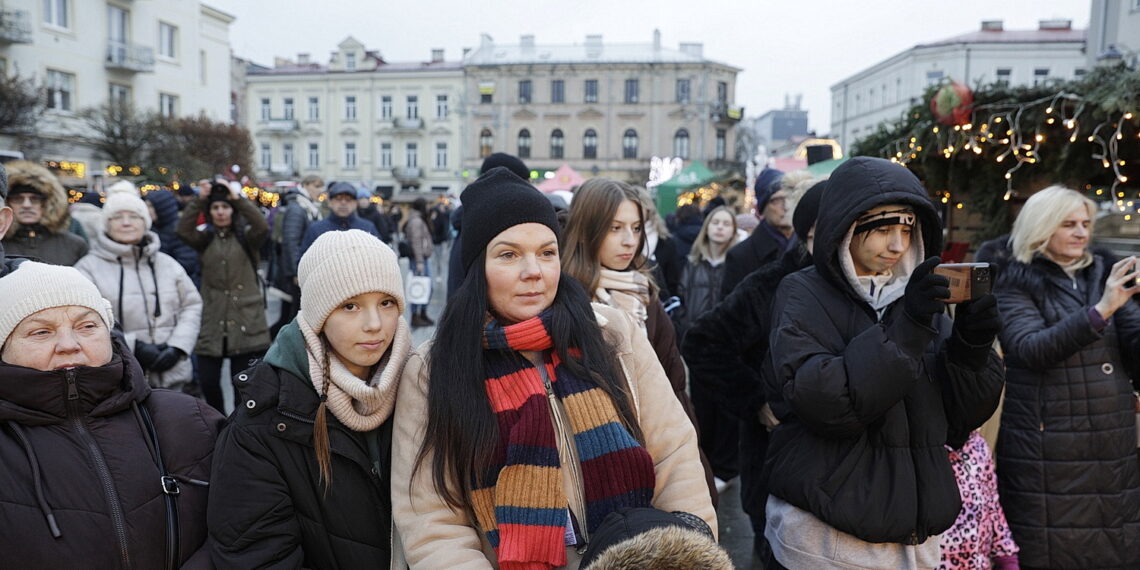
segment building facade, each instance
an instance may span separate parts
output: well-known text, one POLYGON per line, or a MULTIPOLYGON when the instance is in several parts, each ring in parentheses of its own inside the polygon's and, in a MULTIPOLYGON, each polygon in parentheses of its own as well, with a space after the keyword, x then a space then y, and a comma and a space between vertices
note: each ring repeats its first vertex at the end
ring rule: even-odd
POLYGON ((931 43, 917 45, 838 82, 831 87, 831 132, 844 149, 876 130, 881 123, 895 121, 920 100, 927 88, 952 80, 971 87, 1001 82, 1013 85, 1035 85, 1055 79, 1069 80, 1084 74, 1089 65, 1085 52, 1085 30, 1073 29, 1070 20, 1042 20, 1037 30, 1005 30, 1001 21, 984 21, 980 30, 931 43))
POLYGON ((1140 64, 1140 0, 1092 0, 1091 7, 1087 55, 1089 66, 1107 63, 1111 64, 1122 61, 1134 68, 1140 64))
POLYGON ((279 59, 272 68, 251 66, 246 69, 245 119, 254 141, 254 156, 259 180, 294 180, 309 174, 321 175, 326 181, 339 180, 358 184, 401 200, 428 193, 436 195, 460 192, 462 178, 461 151, 463 68, 458 62, 444 62, 442 50, 433 50, 431 59, 423 62, 386 62, 378 52, 369 50, 360 42, 350 37, 341 42, 325 64, 312 62, 308 54, 299 54, 296 61, 279 59))
POLYGON ((794 97, 786 96, 784 108, 771 110, 752 120, 756 135, 758 144, 763 145, 770 151, 782 146, 797 137, 802 138, 808 136, 808 111, 801 108, 802 98, 801 94, 794 97))
MULTIPOLYGON (((34 78, 47 89, 47 111, 39 126, 38 154, 47 162, 82 163, 89 172, 100 172, 103 166, 89 147, 73 142, 82 137, 82 122, 76 117, 80 111, 115 101, 129 102, 137 108, 158 111, 169 116, 206 115, 217 121, 230 120, 230 58, 229 27, 234 17, 197 1, 161 0, 138 2, 127 0, 6 0, 0 5, 0 72, 34 78)), ((15 143, 0 136, 0 148, 15 143)))
POLYGON ((464 55, 464 166, 469 178, 477 175, 483 158, 497 151, 520 156, 538 177, 566 163, 585 176, 606 176, 641 184, 647 181, 651 157, 681 157, 686 164, 698 159, 714 170, 735 167, 734 128, 744 110, 735 106, 735 80, 740 69, 704 58, 700 43, 682 43, 679 50, 663 47, 658 31, 650 44, 605 44, 600 35, 588 35, 582 45, 537 45, 534 36, 524 35, 516 45, 497 44, 485 34, 479 46, 464 55))

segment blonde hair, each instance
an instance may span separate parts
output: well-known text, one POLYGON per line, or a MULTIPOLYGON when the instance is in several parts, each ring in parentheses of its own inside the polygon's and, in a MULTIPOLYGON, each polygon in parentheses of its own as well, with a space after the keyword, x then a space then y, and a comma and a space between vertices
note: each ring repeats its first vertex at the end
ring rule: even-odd
POLYGON ((728 215, 733 227, 733 234, 725 249, 725 252, 737 243, 737 225, 735 216, 732 210, 726 206, 720 206, 709 212, 705 217, 700 231, 691 248, 688 258, 691 264, 697 264, 704 260, 711 260, 713 257, 712 245, 709 239, 708 230, 712 220, 715 215, 722 212, 728 215))
MULTIPOLYGON (((1094 227, 1096 206, 1094 202, 1076 191, 1060 185, 1053 185, 1032 195, 1025 203, 1014 222, 1009 242, 1014 258, 1023 263, 1030 263, 1035 255, 1044 254, 1051 238, 1068 215, 1075 209, 1082 206, 1087 210, 1090 220, 1089 232, 1091 236, 1094 227)), ((1092 256, 1087 247, 1074 269, 1086 268, 1092 261, 1092 256)))

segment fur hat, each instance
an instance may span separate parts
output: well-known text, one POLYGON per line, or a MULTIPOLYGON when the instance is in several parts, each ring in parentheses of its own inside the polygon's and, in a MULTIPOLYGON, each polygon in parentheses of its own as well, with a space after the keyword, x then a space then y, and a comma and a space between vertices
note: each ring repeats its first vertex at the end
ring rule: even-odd
POLYGON ((152 222, 149 210, 143 200, 136 195, 124 192, 110 193, 106 199, 103 208, 101 212, 104 228, 108 227, 110 222, 111 217, 120 212, 124 211, 133 213, 138 215, 144 219, 145 228, 150 229, 152 222))
POLYGON ((300 259, 297 275, 301 293, 301 315, 314 332, 320 332, 330 314, 344 301, 361 294, 372 292, 386 293, 396 300, 401 315, 405 309, 404 291, 398 260, 392 249, 375 237, 361 230, 327 231, 318 237, 300 259))
POLYGON ((525 223, 540 223, 550 228, 557 237, 560 233, 560 227, 553 206, 535 187, 521 179, 505 167, 497 167, 482 175, 463 192, 464 206, 462 215, 461 252, 462 267, 466 270, 482 253, 490 241, 501 232, 513 226, 525 223))
POLYGON ((140 194, 135 184, 127 180, 119 180, 106 189, 106 194, 109 196, 118 193, 125 193, 132 194, 136 196, 140 194))
POLYGON ((0 200, 6 200, 8 195, 7 172, 3 164, 0 164, 0 200))
POLYGON ((111 303, 103 298, 96 286, 79 271, 71 267, 51 265, 32 261, 27 261, 20 264, 17 269, 0 279, 0 298, 5 300, 0 306, 0 345, 4 344, 15 328, 28 316, 45 309, 66 306, 76 306, 87 307, 98 313, 109 329, 115 324, 111 303))
POLYGON ((594 532, 589 550, 579 566, 584 570, 664 568, 715 570, 730 570, 734 567, 728 554, 717 545, 707 524, 697 516, 680 512, 671 513, 652 508, 627 508, 610 513, 594 532))
MULTIPOLYGON (((55 233, 66 231, 70 222, 68 206, 67 192, 56 176, 42 165, 27 161, 13 161, 5 165, 8 177, 7 184, 6 200, 10 201, 12 195, 21 192, 33 192, 43 197, 42 216, 38 223, 49 231, 55 233)), ((15 220, 9 228, 5 237, 11 238, 23 225, 15 220)))

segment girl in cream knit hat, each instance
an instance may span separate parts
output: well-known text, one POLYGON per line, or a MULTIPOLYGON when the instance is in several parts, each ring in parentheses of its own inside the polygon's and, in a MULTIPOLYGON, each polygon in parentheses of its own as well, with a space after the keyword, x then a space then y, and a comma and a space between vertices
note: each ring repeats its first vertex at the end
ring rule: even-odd
POLYGON ((411 336, 404 318, 403 286, 395 253, 378 239, 358 229, 322 234, 301 258, 298 273, 302 308, 295 320, 282 328, 263 361, 233 378, 240 398, 217 447, 209 510, 214 562, 218 568, 253 568, 284 560, 303 567, 402 567, 402 550, 396 541, 391 516, 389 465, 392 411, 402 370, 410 351, 411 336))

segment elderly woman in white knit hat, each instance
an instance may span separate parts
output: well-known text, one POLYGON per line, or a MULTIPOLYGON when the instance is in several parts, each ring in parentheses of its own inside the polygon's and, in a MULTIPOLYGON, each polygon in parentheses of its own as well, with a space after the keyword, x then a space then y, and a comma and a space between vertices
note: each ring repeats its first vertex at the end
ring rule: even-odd
POLYGON ((117 192, 109 195, 102 210, 103 230, 91 238, 90 251, 74 266, 94 283, 105 298, 110 299, 129 346, 142 366, 152 386, 179 390, 192 380, 193 370, 189 357, 197 342, 203 307, 202 298, 181 263, 161 251, 161 241, 157 233, 150 230, 151 216, 146 203, 136 195, 128 192, 117 192))
POLYGON ((8 567, 35 568, 77 567, 92 568, 208 568, 206 509, 213 445, 225 419, 199 399, 169 390, 151 390, 140 367, 123 342, 110 335, 114 320, 110 303, 76 269, 28 261, 0 280, 0 466, 0 520, 5 521, 0 537, 0 557, 8 567))
POLYGON ((315 568, 402 568, 402 550, 395 540, 389 486, 392 416, 399 380, 411 347, 410 329, 403 317, 404 293, 396 254, 380 240, 363 231, 351 230, 322 234, 300 259, 298 273, 302 307, 295 320, 282 328, 263 360, 233 379, 240 396, 230 424, 218 442, 209 513, 214 563, 217 568, 251 568, 272 565, 315 568))

